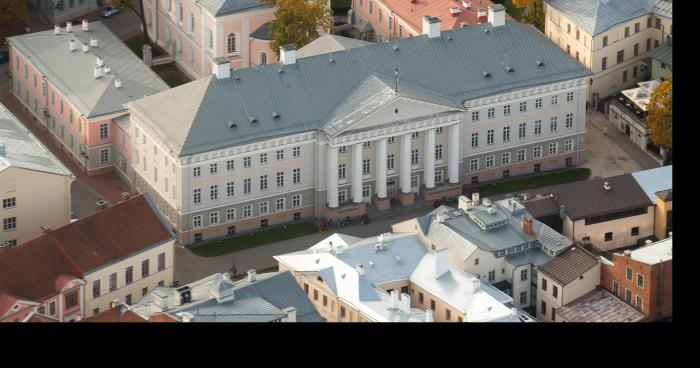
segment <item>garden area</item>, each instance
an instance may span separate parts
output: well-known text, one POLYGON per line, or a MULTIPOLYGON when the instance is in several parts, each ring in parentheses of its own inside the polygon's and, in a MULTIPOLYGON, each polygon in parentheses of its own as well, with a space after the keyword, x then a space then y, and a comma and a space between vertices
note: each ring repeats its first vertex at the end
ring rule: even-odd
POLYGON ((195 254, 204 257, 213 257, 241 250, 285 240, 315 233, 319 231, 318 227, 310 222, 301 222, 267 229, 239 235, 226 239, 219 240, 191 247, 191 251, 195 254))
POLYGON ((590 177, 591 173, 590 169, 586 168, 578 168, 574 169, 529 177, 490 184, 483 185, 474 190, 479 192, 481 197, 489 197, 497 194, 514 193, 526 190, 556 185, 573 182, 586 180, 590 177))

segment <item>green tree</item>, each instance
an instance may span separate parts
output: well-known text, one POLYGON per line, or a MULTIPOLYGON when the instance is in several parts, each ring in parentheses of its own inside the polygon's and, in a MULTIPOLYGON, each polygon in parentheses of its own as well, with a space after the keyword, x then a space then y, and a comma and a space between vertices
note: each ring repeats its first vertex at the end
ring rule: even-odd
POLYGON ((7 37, 21 33, 24 33, 25 23, 29 17, 29 13, 26 0, 0 0, 0 40, 4 41, 5 37, 7 37))
POLYGON ((522 19, 526 22, 534 26, 542 32, 544 32, 544 15, 543 0, 513 0, 512 2, 515 7, 520 8, 526 8, 526 12, 522 19))
POLYGON ((150 43, 148 33, 148 29, 145 17, 144 9, 143 4, 143 0, 113 0, 114 6, 122 9, 127 8, 131 9, 141 21, 144 35, 144 43, 150 43))
POLYGON ((670 77, 658 85, 651 96, 647 108, 648 114, 646 118, 646 122, 650 139, 656 145, 668 150, 672 150, 672 77, 670 77))
POLYGON ((332 27, 332 12, 326 0, 258 0, 279 6, 275 14, 275 18, 270 25, 270 32, 272 39, 270 46, 275 53, 279 55, 279 47, 288 44, 292 44, 298 49, 304 46, 320 36, 319 30, 325 29, 327 30, 332 27))

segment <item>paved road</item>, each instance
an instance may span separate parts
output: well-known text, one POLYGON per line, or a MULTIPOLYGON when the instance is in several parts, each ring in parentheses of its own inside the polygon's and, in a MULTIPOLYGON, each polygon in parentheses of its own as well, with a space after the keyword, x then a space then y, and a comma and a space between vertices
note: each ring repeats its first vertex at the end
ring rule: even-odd
POLYGON ((97 17, 96 20, 100 20, 104 24, 114 33, 123 40, 133 37, 141 33, 141 22, 134 12, 127 8, 122 10, 121 12, 109 18, 101 18, 97 17))
MULTIPOLYGON (((591 178, 609 177, 646 169, 634 159, 634 150, 631 154, 619 146, 611 137, 615 132, 611 124, 607 123, 608 129, 604 136, 602 132, 602 126, 606 126, 607 118, 598 112, 590 111, 587 114, 586 149, 585 153, 586 161, 582 166, 591 169, 591 178)), ((639 150, 638 150, 639 155, 647 155, 639 150)))

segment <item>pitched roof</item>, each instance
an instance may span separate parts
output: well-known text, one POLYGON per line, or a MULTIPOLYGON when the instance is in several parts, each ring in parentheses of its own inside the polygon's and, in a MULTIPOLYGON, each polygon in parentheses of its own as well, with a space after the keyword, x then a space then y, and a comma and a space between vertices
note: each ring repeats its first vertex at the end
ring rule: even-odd
POLYGON ((28 58, 33 66, 67 99, 86 117, 90 118, 124 110, 123 104, 168 89, 168 85, 154 72, 148 67, 117 37, 101 22, 89 23, 89 31, 83 31, 80 25, 74 26, 71 33, 66 33, 64 27, 60 34, 55 35, 53 30, 15 36, 8 38, 8 42, 28 58), (102 57, 105 66, 111 67, 111 72, 97 79, 93 76, 97 56, 102 57), (98 47, 89 46, 89 52, 82 52, 83 43, 90 44, 91 38, 97 38, 98 47), (77 40, 75 51, 70 52, 68 46, 71 39, 77 40), (122 83, 122 88, 116 88, 113 81, 118 78, 122 83))
POLYGON ((632 176, 653 203, 656 203, 656 193, 665 190, 672 189, 672 184, 673 174, 672 165, 671 165, 631 173, 632 176))
POLYGON ((32 314, 26 322, 31 323, 55 323, 59 322, 57 319, 44 315, 36 313, 32 313, 32 314))
MULTIPOLYGON (((500 4, 495 4, 491 1, 487 0, 471 0, 471 8, 465 8, 462 2, 456 2, 453 0, 420 0, 415 3, 407 0, 381 0, 382 3, 387 6, 390 12, 394 12, 399 17, 406 21, 418 32, 422 32, 422 23, 423 17, 427 15, 439 18, 441 21, 441 30, 444 31, 452 29, 459 28, 462 22, 466 22, 470 26, 478 23, 478 9, 488 9, 489 6, 502 7, 500 4), (455 17, 450 10, 452 8, 459 8, 460 11, 455 17)), ((511 15, 506 15, 506 20, 512 20, 511 15)))
POLYGON ((603 289, 597 289, 584 295, 567 305, 557 309, 556 313, 562 317, 568 322, 636 322, 644 319, 645 315, 603 289))
POLYGON ((668 65, 672 65, 673 52, 672 43, 672 37, 668 37, 666 41, 665 41, 658 47, 651 51, 649 55, 650 57, 668 65))
POLYGON ((536 197, 523 202, 524 205, 533 217, 537 218, 548 215, 557 214, 560 212, 560 205, 558 199, 550 196, 546 196, 542 198, 536 197))
POLYGON ((264 2, 260 2, 256 0, 199 0, 199 4, 215 16, 219 16, 236 13, 238 12, 252 10, 258 8, 270 7, 270 5, 264 2))
POLYGON ((324 54, 335 52, 357 47, 367 46, 373 44, 370 42, 364 41, 332 34, 324 34, 298 50, 297 49, 296 55, 298 59, 306 57, 324 54))
POLYGON ((4 153, 0 153, 0 172, 11 166, 68 176, 73 174, 50 152, 45 147, 32 133, 28 131, 8 109, 0 102, 0 145, 4 145, 4 153))
POLYGON ((538 267, 538 272, 542 272, 552 278, 553 280, 562 285, 567 285, 583 274, 587 271, 596 266, 599 262, 597 257, 580 247, 576 247, 560 254, 538 267))
POLYGON ((130 199, 119 203, 62 227, 48 232, 19 247, 59 247, 83 274, 116 261, 124 259, 135 253, 173 239, 172 233, 162 220, 144 193, 130 199))
POLYGON ((315 130, 324 125, 331 113, 349 97, 371 73, 392 79, 397 67, 400 81, 461 102, 466 100, 529 87, 588 76, 592 73, 529 25, 509 22, 497 28, 487 24, 448 31, 436 38, 421 36, 349 49, 332 54, 333 63, 326 54, 297 59, 293 65, 269 64, 234 71, 227 80, 209 76, 127 104, 132 113, 137 114, 169 148, 179 156, 186 156, 241 144, 315 130), (491 78, 483 78, 483 71, 491 72, 491 78), (229 121, 237 123, 237 127, 229 128, 229 121), (536 60, 543 60, 544 66, 538 67, 536 60), (506 73, 505 64, 515 69, 506 73), (274 119, 273 112, 280 115, 274 119))
POLYGON ((270 33, 270 27, 271 21, 268 21, 262 25, 257 29, 250 34, 250 37, 261 40, 271 40, 273 39, 271 34, 270 33))
POLYGON ((660 0, 588 0, 584 1, 576 0, 544 0, 548 5, 566 14, 574 22, 586 32, 592 36, 596 36, 619 24, 624 23, 648 14, 652 13, 670 18, 672 17, 672 5, 670 1, 660 0))
POLYGON ((115 322, 136 323, 140 323, 147 322, 146 320, 137 314, 129 310, 125 310, 122 315, 122 308, 127 309, 123 306, 119 305, 82 320, 79 322, 96 323, 115 322))

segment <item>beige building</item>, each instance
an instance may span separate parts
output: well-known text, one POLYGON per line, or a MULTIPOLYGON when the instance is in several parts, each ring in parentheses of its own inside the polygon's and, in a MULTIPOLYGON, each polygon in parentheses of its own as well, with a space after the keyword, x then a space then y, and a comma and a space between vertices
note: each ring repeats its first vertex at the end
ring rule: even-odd
POLYGON ((592 0, 588 1, 570 0, 545 0, 545 35, 560 47, 587 67, 593 72, 588 99, 589 103, 594 103, 634 84, 648 79, 651 74, 651 63, 649 59, 649 52, 657 48, 672 32, 672 0, 592 0))
POLYGON ((597 257, 580 247, 572 247, 571 249, 555 257, 549 261, 538 267, 537 284, 538 302, 536 318, 540 321, 545 322, 556 321, 556 309, 568 304, 593 290, 600 284, 601 262, 597 257))
POLYGON ((3 230, 0 234, 0 247, 17 245, 37 237, 48 229, 61 227, 69 223, 71 214, 71 183, 75 178, 65 166, 42 145, 40 141, 29 132, 5 106, 0 103, 0 195, 2 199, 1 215, 3 222, 3 230))
POLYGON ((481 283, 479 279, 450 265, 447 249, 427 250, 416 235, 385 233, 376 238, 361 239, 336 233, 306 250, 273 257, 278 261, 280 271, 290 271, 323 318, 329 322, 520 322, 520 312, 512 306, 512 298, 488 284, 481 283))

